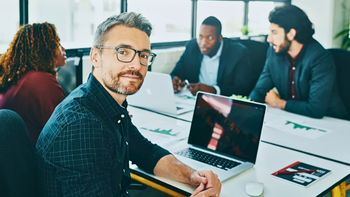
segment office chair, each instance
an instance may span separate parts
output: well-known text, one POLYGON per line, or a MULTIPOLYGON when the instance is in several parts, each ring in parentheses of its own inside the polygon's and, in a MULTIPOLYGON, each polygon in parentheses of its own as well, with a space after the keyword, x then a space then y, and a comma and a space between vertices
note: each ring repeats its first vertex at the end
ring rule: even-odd
POLYGON ((35 150, 30 138, 25 124, 21 117, 16 112, 5 109, 1 109, 0 112, 0 179, 0 196, 9 196, 14 197, 27 196, 32 197, 36 196, 35 165, 34 154, 35 150))
POLYGON ((342 49, 333 48, 327 50, 330 51, 333 56, 335 64, 337 71, 337 80, 340 97, 345 105, 349 115, 350 115, 350 91, 349 87, 350 81, 350 51, 349 51, 342 49))
POLYGON ((252 91, 256 84, 264 67, 266 59, 266 55, 269 45, 267 42, 262 42, 251 40, 238 40, 238 42, 242 43, 249 51, 250 59, 253 69, 251 72, 252 72, 253 80, 253 87, 251 87, 251 91, 252 91))

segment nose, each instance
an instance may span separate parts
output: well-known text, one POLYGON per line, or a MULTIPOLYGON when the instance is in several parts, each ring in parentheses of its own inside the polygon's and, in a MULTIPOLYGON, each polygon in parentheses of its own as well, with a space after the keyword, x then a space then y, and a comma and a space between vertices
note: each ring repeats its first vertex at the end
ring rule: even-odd
POLYGON ((267 42, 272 43, 272 37, 270 33, 267 38, 267 42))
POLYGON ((206 45, 208 40, 205 38, 201 38, 203 39, 199 39, 199 45, 201 46, 205 46, 206 45))
POLYGON ((144 65, 141 65, 140 61, 140 57, 139 53, 136 53, 134 58, 128 65, 129 68, 132 69, 136 70, 140 70, 140 68, 144 65))
POLYGON ((61 47, 62 51, 65 51, 65 46, 64 48, 61 44, 61 47))

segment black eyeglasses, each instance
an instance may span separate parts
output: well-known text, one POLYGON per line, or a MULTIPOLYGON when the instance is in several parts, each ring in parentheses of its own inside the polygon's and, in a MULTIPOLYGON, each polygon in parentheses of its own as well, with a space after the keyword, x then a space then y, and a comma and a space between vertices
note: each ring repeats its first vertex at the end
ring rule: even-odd
POLYGON ((141 65, 146 66, 151 66, 155 59, 156 56, 157 55, 149 51, 139 51, 131 48, 125 47, 110 47, 100 46, 96 46, 96 48, 100 49, 105 48, 110 49, 114 49, 117 51, 116 55, 118 60, 121 62, 127 63, 132 62, 135 57, 137 52, 139 54, 140 60, 141 65))

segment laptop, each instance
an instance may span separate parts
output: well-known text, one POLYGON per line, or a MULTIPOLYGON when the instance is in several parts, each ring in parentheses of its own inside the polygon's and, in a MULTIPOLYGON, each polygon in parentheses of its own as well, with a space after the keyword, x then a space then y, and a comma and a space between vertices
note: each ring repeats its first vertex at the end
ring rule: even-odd
POLYGON ((248 101, 238 100, 228 97, 198 91, 188 141, 186 146, 179 146, 170 150, 179 160, 196 170, 211 170, 218 175, 219 179, 223 182, 253 167, 256 161, 259 144, 266 110, 266 105, 248 101))
POLYGON ((167 114, 174 115, 179 115, 193 110, 195 101, 195 97, 181 96, 183 97, 175 96, 173 89, 172 80, 170 75, 168 74, 153 72, 148 71, 145 78, 143 83, 139 91, 133 95, 128 95, 127 100, 129 105, 146 109, 167 114))

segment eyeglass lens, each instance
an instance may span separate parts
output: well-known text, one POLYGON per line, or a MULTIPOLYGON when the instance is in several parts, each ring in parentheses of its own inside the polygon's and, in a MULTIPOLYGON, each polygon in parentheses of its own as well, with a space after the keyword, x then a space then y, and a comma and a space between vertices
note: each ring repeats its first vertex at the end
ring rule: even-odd
MULTIPOLYGON (((122 48, 118 48, 117 52, 117 56, 118 60, 125 62, 131 62, 134 58, 136 54, 136 51, 132 49, 128 48, 125 48, 121 47, 122 48)), ((140 61, 141 64, 147 66, 151 65, 154 59, 153 55, 150 54, 152 53, 145 51, 140 51, 142 52, 137 52, 139 53, 140 61)))

